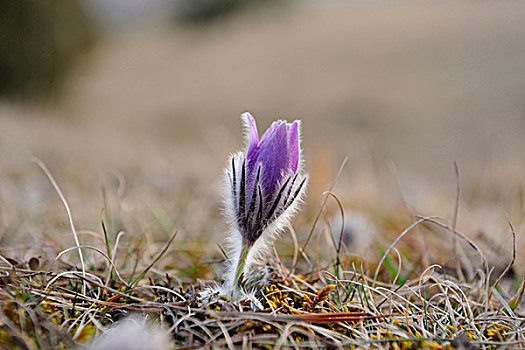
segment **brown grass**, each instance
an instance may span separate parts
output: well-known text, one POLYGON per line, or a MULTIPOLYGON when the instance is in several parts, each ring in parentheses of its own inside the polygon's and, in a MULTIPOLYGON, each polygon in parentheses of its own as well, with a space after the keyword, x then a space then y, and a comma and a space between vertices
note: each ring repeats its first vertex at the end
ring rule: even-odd
POLYGON ((308 347, 445 348, 465 346, 485 348, 524 348, 523 301, 525 206, 523 112, 525 7, 518 2, 500 5, 463 1, 358 7, 281 9, 234 17, 230 22, 193 30, 146 24, 108 38, 73 77, 61 105, 44 108, 0 103, 0 348, 68 348, 84 345, 116 321, 131 313, 145 314, 172 335, 174 347, 308 347), (249 303, 239 305, 223 300, 204 306, 196 296, 205 287, 220 281, 224 256, 220 253, 226 227, 220 212, 220 175, 228 154, 241 147, 238 115, 248 108, 257 117, 262 130, 273 118, 303 118, 306 166, 311 177, 306 206, 279 240, 267 262, 273 273, 269 286, 261 292, 263 310, 253 310, 249 303), (43 160, 54 175, 71 212, 69 217, 49 180, 30 160, 33 155, 43 160), (341 207, 351 229, 349 239, 339 246, 341 207), (330 188, 344 157, 349 157, 336 186, 330 188), (70 220, 79 238, 76 244, 70 220))
MULTIPOLYGON (((198 294, 215 281, 193 280, 200 275, 199 267, 207 262, 205 256, 193 256, 194 278, 183 278, 184 273, 169 273, 169 268, 155 265, 164 258, 177 234, 176 230, 164 246, 150 249, 157 252, 149 258, 140 240, 130 240, 126 246, 118 246, 123 233, 116 234, 108 230, 106 222, 102 221, 103 233, 83 232, 93 237, 92 243, 83 242, 60 252, 55 259, 51 256, 19 261, 1 256, 2 305, 0 342, 5 348, 22 349, 71 347, 74 343, 86 343, 114 322, 131 313, 146 314, 170 333, 175 348, 230 347, 245 346, 285 348, 321 347, 422 348, 444 349, 459 346, 491 348, 506 347, 517 348, 525 346, 525 319, 520 301, 525 287, 502 290, 500 284, 503 279, 508 280, 514 263, 516 251, 515 240, 512 261, 497 278, 481 248, 444 219, 437 217, 421 217, 397 236, 376 263, 366 263, 360 258, 352 257, 334 242, 335 256, 323 262, 306 254, 308 239, 301 249, 295 243, 294 263, 282 259, 274 248, 275 255, 269 260, 272 276, 268 286, 257 295, 263 308, 258 308, 248 300, 233 304, 226 297, 210 302, 202 302, 198 294), (399 245, 404 241, 413 241, 418 226, 440 235, 448 234, 458 238, 467 253, 472 252, 479 258, 470 262, 476 273, 467 281, 461 281, 454 277, 454 269, 434 264, 427 266, 399 245), (78 267, 64 259, 76 251, 86 257, 78 267)), ((66 200, 44 164, 40 164, 59 193, 72 223, 73 219, 66 200)), ((317 218, 323 214, 327 197, 335 195, 327 191, 317 218)), ((178 253, 169 260, 177 262, 184 258, 178 253)), ((316 218, 310 232, 319 234, 315 228, 316 218)), ((77 232, 71 224, 72 232, 77 238, 77 232)), ((515 232, 510 223, 514 240, 515 232)))

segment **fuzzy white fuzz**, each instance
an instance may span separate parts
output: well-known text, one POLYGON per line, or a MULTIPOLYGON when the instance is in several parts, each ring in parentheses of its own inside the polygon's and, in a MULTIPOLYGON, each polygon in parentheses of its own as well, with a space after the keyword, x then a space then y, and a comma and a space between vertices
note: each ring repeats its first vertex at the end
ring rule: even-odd
POLYGON ((145 317, 133 316, 124 319, 114 324, 103 334, 95 339, 88 347, 89 350, 141 350, 145 349, 158 350, 165 350, 170 348, 170 338, 167 332, 161 328, 148 323, 145 317))

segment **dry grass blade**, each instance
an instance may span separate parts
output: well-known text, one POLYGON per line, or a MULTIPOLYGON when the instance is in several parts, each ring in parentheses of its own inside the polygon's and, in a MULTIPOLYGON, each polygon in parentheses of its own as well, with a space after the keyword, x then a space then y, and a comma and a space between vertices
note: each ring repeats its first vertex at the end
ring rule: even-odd
POLYGON ((510 227, 511 232, 513 241, 512 258, 510 262, 503 271, 495 282, 490 291, 489 292, 488 299, 490 303, 490 301, 493 291, 494 287, 495 289, 501 281, 510 270, 514 264, 516 259, 516 233, 514 228, 510 219, 507 214, 507 220, 510 227))
POLYGON ((385 315, 372 315, 366 312, 338 312, 336 313, 308 314, 297 315, 288 317, 285 316, 275 317, 274 320, 279 321, 300 321, 312 323, 317 323, 321 324, 326 323, 349 322, 358 322, 366 320, 381 319, 385 317, 385 315))
POLYGON ((341 216, 341 226, 338 237, 338 242, 336 248, 337 255, 337 259, 339 260, 339 256, 342 244, 342 240, 344 231, 344 224, 345 220, 344 209, 342 204, 338 196, 332 192, 328 191, 324 191, 323 195, 328 195, 333 197, 337 203, 341 216))
POLYGON ((420 224, 428 220, 426 218, 422 218, 412 224, 401 233, 394 241, 385 251, 377 266, 373 279, 376 280, 379 273, 381 267, 389 253, 396 244, 407 234, 415 227, 420 224))
MULTIPOLYGON (((352 251, 352 244, 343 245, 342 232, 353 234, 353 226, 334 229, 339 236, 323 242, 316 232, 315 220, 326 213, 329 197, 334 198, 343 223, 345 219, 341 196, 327 190, 319 215, 308 218, 308 223, 297 223, 299 232, 311 232, 306 242, 299 246, 294 228, 290 227, 290 245, 271 244, 261 280, 262 287, 234 302, 216 292, 220 273, 214 265, 224 261, 220 255, 209 257, 200 240, 185 240, 184 251, 177 246, 177 254, 167 254, 172 250, 178 231, 173 231, 166 241, 158 243, 154 239, 162 228, 157 221, 149 222, 142 216, 137 217, 129 198, 120 198, 120 206, 102 220, 102 234, 87 230, 74 232, 86 243, 67 248, 56 255, 61 244, 49 245, 50 257, 26 253, 32 260, 26 261, 2 248, 0 259, 0 348, 48 349, 81 347, 126 315, 138 314, 162 328, 162 332, 169 335, 173 347, 184 349, 217 348, 271 348, 292 349, 315 348, 382 348, 405 349, 413 348, 450 349, 457 345, 487 349, 518 348, 525 344, 525 321, 521 300, 525 290, 525 282, 511 295, 502 281, 519 259, 518 235, 509 219, 513 240, 512 260, 501 267, 503 271, 494 284, 489 284, 490 273, 500 266, 490 266, 478 244, 457 229, 458 191, 454 217, 451 223, 440 217, 418 217, 410 225, 396 213, 392 217, 368 215, 374 220, 387 222, 379 228, 396 234, 388 248, 379 256, 372 249, 365 257, 352 251), (458 243, 473 248, 461 258, 481 260, 471 262, 477 269, 473 279, 466 281, 455 278, 454 264, 447 265, 449 258, 424 264, 420 253, 412 254, 419 245, 415 234, 427 231, 455 238, 458 243), (59 258, 80 248, 87 258, 85 271, 79 271, 74 264, 59 258), (306 255, 305 250, 312 239, 327 246, 316 255, 306 255), (298 266, 302 256, 307 262, 298 266), (145 255, 152 259, 143 263, 145 255)), ((450 241, 439 238, 443 243, 440 247, 451 253, 450 241)), ((210 239, 205 225, 202 240, 210 239)), ((434 251, 428 251, 425 256, 432 258, 434 251)), ((342 173, 343 163, 333 185, 342 173)), ((109 207, 109 197, 103 201, 109 207)))
MULTIPOLYGON (((60 188, 54 179, 47 167, 39 158, 33 157, 32 161, 40 167, 47 177, 57 193, 65 208, 68 216, 70 226, 77 248, 81 265, 82 272, 84 276, 86 271, 85 266, 84 260, 78 237, 73 220, 70 208, 60 188)), ((83 291, 85 294, 85 283, 83 286, 83 291)))
MULTIPOLYGON (((117 237, 115 241, 115 245, 111 254, 108 258, 110 262, 110 265, 107 277, 106 278, 106 286, 110 282, 113 270, 114 268, 117 275, 121 281, 123 281, 122 280, 114 263, 113 260, 116 259, 119 245, 120 239, 125 233, 126 232, 120 231, 117 235, 117 237)), ((107 245, 108 243, 105 233, 104 235, 106 243, 107 245)), ((109 248, 108 244, 106 248, 109 248)))
MULTIPOLYGON (((326 193, 324 196, 319 210, 311 226, 311 228, 305 242, 300 250, 300 254, 304 255, 305 250, 308 245, 313 234, 315 230, 316 225, 320 218, 330 194, 326 193)), ((331 192, 334 188, 345 166, 348 159, 349 158, 345 157, 330 188, 327 192, 331 192)), ((291 274, 293 274, 297 266, 298 260, 292 266, 289 273, 286 278, 287 280, 291 274)))
MULTIPOLYGON (((460 192, 461 188, 460 184, 459 169, 457 163, 458 162, 454 162, 454 167, 456 178, 456 191, 454 211, 452 223, 452 228, 456 230, 458 217, 460 200, 460 192)), ((460 254, 460 248, 458 245, 457 235, 453 235, 453 248, 456 266, 456 272, 460 281, 464 282, 465 280, 461 266, 461 262, 459 254, 460 254)))
POLYGON ((450 226, 440 222, 436 220, 440 220, 447 221, 442 218, 438 217, 423 217, 421 220, 430 222, 443 228, 462 239, 468 243, 478 254, 480 258, 483 267, 486 273, 487 280, 489 276, 489 268, 487 260, 483 252, 477 244, 466 236, 450 226))
POLYGON ((179 230, 175 230, 168 241, 165 245, 161 251, 157 256, 144 271, 141 272, 130 284, 131 287, 135 286, 135 284, 143 278, 146 274, 156 263, 166 252, 169 248, 171 244, 176 236, 179 230))
MULTIPOLYGON (((100 249, 99 248, 85 245, 80 245, 80 248, 82 248, 91 250, 95 251, 104 257, 108 262, 110 267, 110 272, 114 269, 117 276, 122 283, 127 286, 127 284, 124 280, 120 275, 113 262, 109 256, 100 249)), ((75 249, 75 247, 71 247, 61 251, 56 257, 57 261, 58 260, 66 253, 74 249, 75 249)))

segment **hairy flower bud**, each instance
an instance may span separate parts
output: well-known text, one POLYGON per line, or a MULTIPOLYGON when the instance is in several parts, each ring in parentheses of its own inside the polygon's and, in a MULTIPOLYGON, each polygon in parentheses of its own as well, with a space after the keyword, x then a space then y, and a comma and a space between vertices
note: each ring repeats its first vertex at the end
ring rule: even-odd
POLYGON ((227 181, 225 200, 226 212, 232 227, 231 244, 234 249, 234 257, 232 263, 235 272, 230 271, 230 276, 226 279, 232 284, 239 284, 245 267, 251 264, 253 260, 262 255, 261 251, 266 247, 268 242, 284 228, 297 208, 305 191, 307 176, 302 173, 301 163, 300 136, 300 122, 296 120, 290 124, 285 121, 275 121, 259 140, 255 119, 248 113, 244 113, 241 117, 246 129, 247 141, 247 152, 234 154, 226 171, 227 181))

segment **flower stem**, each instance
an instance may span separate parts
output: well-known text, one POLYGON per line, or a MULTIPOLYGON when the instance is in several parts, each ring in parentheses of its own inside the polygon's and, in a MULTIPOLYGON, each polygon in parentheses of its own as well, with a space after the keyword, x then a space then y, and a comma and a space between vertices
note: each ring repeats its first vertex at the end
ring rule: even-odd
POLYGON ((245 278, 241 278, 242 274, 246 261, 251 246, 243 244, 236 270, 234 283, 235 289, 239 288, 241 286, 242 280, 245 278))

